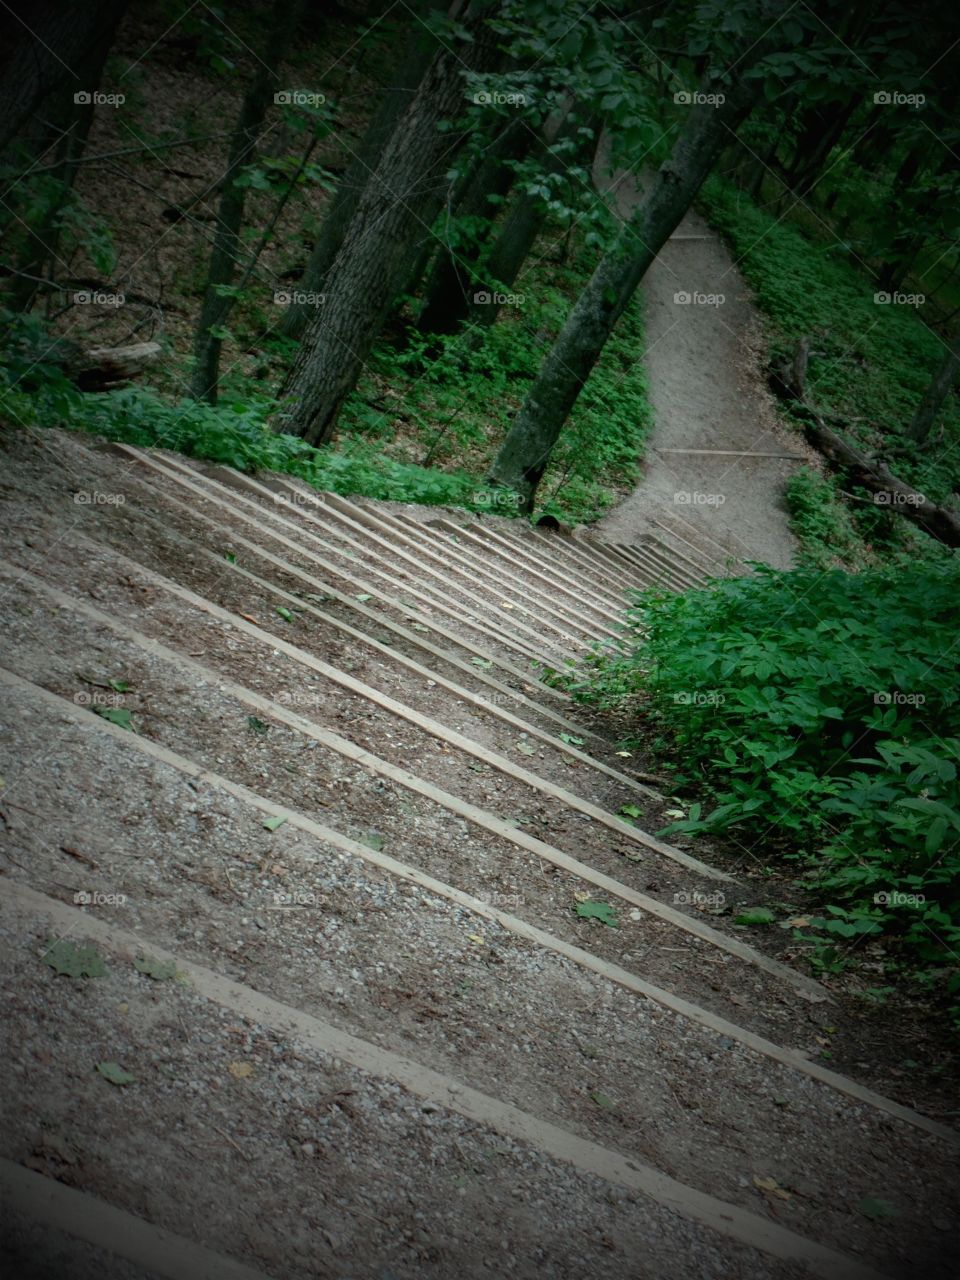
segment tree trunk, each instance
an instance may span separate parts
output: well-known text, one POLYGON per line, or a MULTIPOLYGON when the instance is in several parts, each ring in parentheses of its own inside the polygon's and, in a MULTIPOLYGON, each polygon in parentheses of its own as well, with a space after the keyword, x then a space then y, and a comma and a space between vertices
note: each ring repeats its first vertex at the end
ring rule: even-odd
POLYGON ((960 374, 960 337, 955 337, 951 342, 944 358, 930 382, 907 429, 908 438, 920 445, 926 442, 936 417, 946 398, 960 374))
POLYGON ((464 100, 462 70, 484 71, 493 64, 496 46, 495 33, 481 21, 486 4, 473 0, 462 20, 474 39, 452 50, 444 46, 434 55, 413 100, 400 119, 362 195, 339 252, 327 275, 324 304, 316 310, 304 335, 293 367, 280 392, 281 408, 274 420, 274 428, 301 436, 314 445, 331 439, 342 403, 353 388, 392 302, 409 273, 412 248, 423 226, 430 226, 441 208, 451 154, 463 140, 439 129, 440 123, 459 116, 464 100))
MULTIPOLYGON (((413 17, 408 33, 406 49, 395 80, 383 93, 376 111, 345 174, 338 187, 321 226, 319 237, 309 256, 298 291, 320 294, 324 292, 324 282, 339 249, 368 179, 375 170, 385 147, 418 86, 437 45, 418 16, 413 17)), ((306 328, 313 310, 302 303, 294 303, 288 308, 281 325, 281 332, 288 337, 299 339, 306 328)), ((431 0, 419 7, 426 12, 445 7, 443 0, 431 0)))
POLYGON ((304 0, 275 0, 267 46, 243 100, 230 146, 228 164, 222 181, 221 196, 204 300, 194 339, 194 365, 191 380, 191 396, 216 404, 222 339, 213 332, 225 322, 234 300, 219 294, 218 287, 229 285, 233 281, 245 203, 245 193, 236 180, 243 166, 252 162, 267 110, 279 81, 279 67, 299 19, 304 0))
POLYGON ((105 6, 96 14, 73 75, 67 84, 58 84, 45 107, 45 122, 29 129, 31 151, 55 150, 55 162, 49 180, 51 191, 46 210, 38 223, 28 229, 28 239, 19 256, 16 278, 11 290, 10 306, 15 310, 26 311, 31 307, 38 291, 57 257, 61 236, 61 215, 73 189, 96 107, 94 97, 100 87, 104 65, 115 37, 118 24, 126 7, 126 2, 105 6))
POLYGON ((823 122, 820 134, 811 147, 808 155, 802 161, 791 184, 795 193, 802 198, 809 195, 819 178, 822 169, 831 152, 841 139, 855 110, 860 103, 860 95, 855 95, 846 104, 835 104, 831 111, 823 113, 823 122))
POLYGON ((532 512, 535 493, 560 431, 616 323, 652 261, 684 215, 725 144, 753 106, 757 91, 754 83, 741 77, 721 106, 695 105, 671 155, 656 173, 649 190, 584 289, 539 372, 490 469, 488 483, 512 489, 519 495, 521 512, 532 512))
MULTIPOLYGON (((490 297, 490 302, 474 303, 471 295, 467 315, 471 324, 486 328, 496 323, 501 307, 493 300, 497 293, 509 291, 516 280, 546 220, 547 204, 541 195, 524 194, 513 202, 483 266, 484 282, 488 288, 480 291, 490 297)), ((563 170, 566 160, 551 149, 553 145, 566 139, 579 124, 572 120, 562 127, 562 121, 556 121, 541 145, 541 158, 545 174, 551 176, 563 170)), ((595 146, 596 138, 590 138, 590 147, 595 146)), ((599 126, 594 130, 599 137, 599 126)))
POLYGON ((490 230, 496 209, 490 203, 491 197, 502 199, 510 189, 515 175, 511 162, 520 159, 534 138, 524 122, 517 121, 508 127, 485 153, 466 177, 456 195, 451 216, 453 220, 486 218, 486 226, 473 240, 472 248, 463 253, 441 245, 425 290, 425 304, 417 321, 421 332, 452 333, 469 311, 477 252, 490 230))
POLYGON ((81 69, 105 41, 108 49, 129 0, 105 0, 101 3, 64 4, 56 0, 34 0, 25 22, 19 21, 5 4, 0 42, 0 152, 25 131, 47 99, 67 96, 71 102, 76 92, 91 92, 98 86, 82 83, 81 69))

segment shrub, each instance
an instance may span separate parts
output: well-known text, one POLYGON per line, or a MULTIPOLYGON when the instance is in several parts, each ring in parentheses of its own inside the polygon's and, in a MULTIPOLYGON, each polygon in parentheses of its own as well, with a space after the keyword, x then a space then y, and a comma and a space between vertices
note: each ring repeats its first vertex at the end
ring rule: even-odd
POLYGON ((608 703, 628 700, 651 716, 673 755, 714 801, 711 805, 692 804, 687 818, 666 829, 691 833, 729 831, 787 861, 799 861, 827 913, 811 923, 827 939, 883 937, 891 959, 931 981, 943 979, 957 994, 956 960, 960 944, 960 797, 956 765, 960 755, 960 668, 956 648, 960 610, 960 561, 917 562, 908 569, 874 569, 855 575, 806 569, 779 572, 759 565, 753 576, 723 580, 681 595, 645 593, 636 597, 619 654, 594 657, 591 670, 573 684, 580 698, 608 703))

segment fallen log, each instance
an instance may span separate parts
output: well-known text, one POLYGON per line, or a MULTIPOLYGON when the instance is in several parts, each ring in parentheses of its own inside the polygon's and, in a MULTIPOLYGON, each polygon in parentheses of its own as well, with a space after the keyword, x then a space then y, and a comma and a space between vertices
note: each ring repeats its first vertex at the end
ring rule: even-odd
POLYGON ((799 343, 794 353, 770 371, 770 384, 780 397, 791 403, 792 410, 799 418, 807 439, 834 469, 846 475, 851 483, 873 493, 875 503, 902 515, 940 542, 952 548, 960 547, 960 517, 951 510, 932 501, 893 474, 882 460, 868 458, 828 425, 823 416, 804 398, 811 341, 804 337, 799 343))
POLYGON ((84 391, 95 391, 106 390, 127 382, 142 373, 146 367, 156 361, 162 352, 160 342, 148 341, 121 346, 84 348, 76 344, 63 345, 58 352, 65 374, 84 391))

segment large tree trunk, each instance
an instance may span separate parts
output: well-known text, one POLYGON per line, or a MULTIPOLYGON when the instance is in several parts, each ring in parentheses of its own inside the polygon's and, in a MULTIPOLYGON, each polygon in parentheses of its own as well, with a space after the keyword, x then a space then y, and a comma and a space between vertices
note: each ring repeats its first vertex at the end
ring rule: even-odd
POLYGON ((302 9, 303 0, 276 0, 271 16, 270 33, 263 59, 257 61, 257 70, 243 100, 230 146, 228 164, 222 180, 221 196, 205 294, 194 342, 194 365, 191 380, 191 394, 212 404, 217 401, 222 340, 215 332, 225 321, 232 307, 233 299, 218 292, 218 286, 227 286, 233 281, 245 203, 245 193, 236 180, 242 168, 253 161, 266 113, 279 81, 279 67, 291 39, 302 9))
POLYGON ((960 336, 956 336, 951 341, 945 356, 930 382, 907 429, 906 436, 918 444, 925 444, 938 413, 960 374, 960 336))
POLYGON ((304 335, 293 367, 280 392, 281 408, 274 420, 275 429, 294 433, 317 445, 331 439, 342 403, 352 389, 394 299, 409 274, 411 250, 422 227, 431 225, 441 208, 451 153, 463 140, 439 129, 440 123, 458 117, 464 105, 463 70, 486 70, 494 61, 496 37, 481 20, 486 4, 473 0, 462 20, 474 39, 450 50, 445 46, 434 55, 412 103, 400 119, 363 194, 339 252, 326 278, 324 304, 317 308, 304 335))
POLYGON ((452 333, 469 310, 477 253, 491 227, 496 208, 489 202, 504 198, 511 186, 516 174, 511 162, 520 159, 533 140, 530 128, 518 120, 507 128, 466 176, 455 195, 451 216, 455 222, 459 219, 486 219, 486 229, 473 238, 473 246, 465 253, 442 245, 435 261, 425 291, 425 303, 418 320, 420 331, 434 333, 452 333))
MULTIPOLYGON (((491 300, 475 304, 470 298, 467 314, 471 325, 487 328, 496 323, 501 307, 494 301, 498 293, 508 292, 516 280, 546 220, 547 204, 541 195, 524 194, 514 200, 483 265, 484 289, 480 291, 491 300)), ((558 118, 545 125, 543 141, 540 146, 540 157, 545 175, 551 176, 563 170, 566 159, 551 148, 566 139, 580 124, 575 120, 568 121, 558 118)), ((592 149, 598 140, 595 135, 588 140, 592 149)), ((595 121, 595 134, 599 136, 599 125, 595 121)))
MULTIPOLYGON (((358 148, 337 189, 307 262, 298 290, 305 293, 322 294, 326 277, 339 249, 367 182, 376 168, 384 149, 422 78, 436 47, 436 42, 419 17, 414 15, 408 32, 406 49, 396 77, 383 94, 358 148)), ((299 339, 310 320, 312 308, 296 301, 287 309, 280 330, 285 336, 299 339)), ((430 0, 419 7, 425 12, 446 7, 443 0, 430 0)))
MULTIPOLYGON (((127 6, 126 0, 94 9, 90 26, 68 83, 55 82, 43 107, 43 122, 34 119, 21 136, 31 154, 41 154, 52 149, 56 158, 49 171, 47 206, 40 220, 28 229, 28 238, 19 256, 10 297, 11 308, 22 311, 28 311, 57 258, 62 228, 61 215, 71 195, 96 108, 95 97, 100 88, 103 70, 122 14, 127 6)), ((58 33, 63 40, 79 35, 75 28, 68 32, 61 28, 58 33)))
POLYGON ((513 489, 519 496, 521 512, 532 512, 535 493, 559 433, 611 332, 652 261, 684 215, 729 138, 751 109, 757 93, 754 82, 741 78, 721 106, 695 105, 669 159, 661 166, 633 216, 591 277, 539 372, 489 472, 488 483, 513 489))
POLYGON ((13 10, 4 4, 0 13, 0 152, 26 131, 43 103, 56 97, 95 90, 96 85, 82 83, 81 70, 104 42, 109 45, 129 0, 104 0, 100 3, 65 4, 60 0, 35 0, 23 21, 18 20, 13 10))
POLYGON ((820 129, 813 139, 806 139, 804 149, 795 165, 791 185, 795 194, 802 198, 808 196, 819 179, 823 167, 831 152, 841 139, 854 112, 860 104, 860 94, 852 96, 845 104, 833 104, 829 110, 820 113, 820 129))

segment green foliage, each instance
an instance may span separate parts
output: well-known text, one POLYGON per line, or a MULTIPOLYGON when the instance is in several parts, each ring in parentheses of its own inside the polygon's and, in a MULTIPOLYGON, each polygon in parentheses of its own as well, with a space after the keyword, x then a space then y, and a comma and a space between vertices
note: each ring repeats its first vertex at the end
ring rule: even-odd
MULTIPOLYGON (((348 400, 341 421, 341 431, 361 442, 375 436, 388 440, 394 435, 393 414, 414 428, 424 463, 459 461, 481 477, 542 362, 591 269, 591 254, 581 245, 569 263, 556 264, 538 249, 536 293, 524 294, 522 306, 505 307, 500 321, 488 329, 469 328, 451 336, 406 332, 402 351, 382 341, 370 362, 371 371, 348 400), (384 383, 390 387, 394 414, 370 406, 375 393, 384 383)), ((539 493, 541 509, 571 524, 596 520, 623 489, 636 483, 644 443, 652 421, 642 360, 643 342, 642 299, 632 300, 594 368, 554 448, 539 493)), ((510 514, 509 507, 496 507, 498 514, 510 514)), ((523 280, 513 287, 522 292, 523 280)))
POLYGON ((893 470, 917 489, 938 502, 951 497, 956 480, 956 449, 960 442, 960 401, 950 396, 941 414, 943 436, 936 449, 926 453, 911 446, 903 433, 943 355, 943 343, 921 316, 923 306, 875 302, 876 285, 857 263, 849 261, 849 247, 838 241, 818 244, 796 226, 756 207, 744 194, 718 177, 710 178, 703 189, 703 202, 711 223, 725 234, 761 308, 771 320, 776 355, 792 352, 801 336, 812 338, 808 377, 809 395, 818 408, 849 423, 851 439, 869 453, 905 447, 893 470))
POLYGON ((804 467, 795 472, 786 485, 786 499, 791 518, 791 526, 801 545, 801 561, 806 565, 820 569, 843 567, 853 569, 863 567, 866 560, 864 544, 848 508, 843 504, 834 481, 817 472, 804 467))
POLYGON ((821 967, 841 968, 849 956, 837 947, 867 937, 882 938, 891 962, 960 996, 956 956, 960 941, 960 789, 956 778, 960 749, 960 672, 954 651, 960 618, 960 564, 955 559, 916 563, 908 570, 872 569, 857 575, 801 569, 783 572, 760 566, 754 576, 721 580, 682 595, 649 593, 637 596, 619 654, 594 657, 592 671, 570 683, 580 698, 609 704, 631 699, 661 733, 667 753, 704 787, 713 804, 691 804, 688 816, 666 829, 673 832, 730 831, 748 845, 760 840, 787 861, 798 861, 826 911, 809 925, 824 943, 814 957, 821 967))

